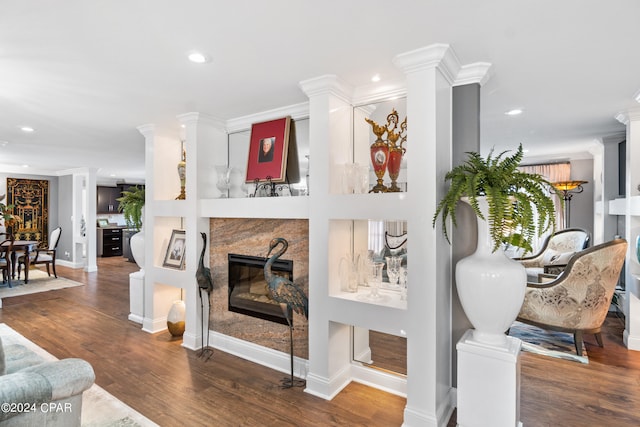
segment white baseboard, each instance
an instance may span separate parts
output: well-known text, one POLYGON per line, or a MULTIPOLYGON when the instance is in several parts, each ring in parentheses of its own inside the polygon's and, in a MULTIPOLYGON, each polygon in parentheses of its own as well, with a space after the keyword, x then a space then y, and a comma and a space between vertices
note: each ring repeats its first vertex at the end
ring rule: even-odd
POLYGON ((407 382, 406 377, 396 375, 376 369, 368 367, 358 362, 352 362, 351 369, 351 375, 353 381, 397 395, 406 398, 407 394, 407 382))
POLYGON ((131 313, 130 313, 128 317, 128 320, 132 321, 139 324, 143 324, 143 322, 144 318, 142 316, 131 313))
POLYGON ((147 318, 143 318, 142 326, 143 324, 142 330, 146 332, 154 334, 155 333, 161 332, 167 329, 167 322, 166 317, 154 319, 147 318))
POLYGON ((201 337, 203 336, 199 335, 190 334, 186 332, 183 335, 183 341, 182 346, 190 350, 194 350, 194 351, 198 350, 202 348, 201 337))
POLYGON ((350 365, 331 378, 328 378, 320 376, 311 372, 307 376, 307 382, 305 392, 314 396, 322 398, 326 400, 331 400, 347 386, 352 381, 350 365))
MULTIPOLYGON (((290 374, 291 368, 290 355, 285 353, 232 337, 210 330, 209 333, 209 342, 213 347, 225 352, 259 364, 284 373, 290 374)), ((294 356, 294 376, 301 378, 306 378, 308 369, 308 361, 294 356)))
POLYGON ((629 350, 640 351, 640 337, 630 335, 627 329, 625 329, 623 335, 623 341, 629 350))
POLYGON ((82 262, 75 262, 64 260, 56 259, 56 265, 58 265, 74 269, 79 269, 84 267, 84 263, 82 262))

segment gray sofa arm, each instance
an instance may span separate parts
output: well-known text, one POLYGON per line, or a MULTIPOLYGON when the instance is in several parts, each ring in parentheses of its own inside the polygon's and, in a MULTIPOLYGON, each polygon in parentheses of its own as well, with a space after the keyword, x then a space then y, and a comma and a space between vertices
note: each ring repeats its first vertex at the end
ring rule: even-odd
POLYGON ((90 387, 95 382, 95 374, 91 365, 82 359, 72 358, 42 364, 23 369, 21 372, 39 375, 46 379, 52 388, 51 399, 56 400, 79 394, 90 387))
POLYGON ((24 405, 33 404, 33 410, 39 410, 40 404, 66 398, 80 394, 95 382, 95 374, 90 364, 82 359, 70 358, 41 364, 26 368, 14 373, 0 376, 0 404, 5 405, 0 412, 0 421, 5 420, 26 411, 24 405), (12 403, 18 406, 11 407, 12 403))

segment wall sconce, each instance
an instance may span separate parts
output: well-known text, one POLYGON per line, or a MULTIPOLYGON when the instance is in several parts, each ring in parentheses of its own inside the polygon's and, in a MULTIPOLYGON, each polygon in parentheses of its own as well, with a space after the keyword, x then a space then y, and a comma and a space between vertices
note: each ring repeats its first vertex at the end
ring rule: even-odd
POLYGON ((581 186, 589 181, 576 180, 574 181, 566 181, 556 182, 552 183, 553 188, 551 190, 551 194, 556 194, 563 197, 564 203, 564 228, 570 228, 570 202, 574 194, 577 194, 583 192, 583 187, 581 186))

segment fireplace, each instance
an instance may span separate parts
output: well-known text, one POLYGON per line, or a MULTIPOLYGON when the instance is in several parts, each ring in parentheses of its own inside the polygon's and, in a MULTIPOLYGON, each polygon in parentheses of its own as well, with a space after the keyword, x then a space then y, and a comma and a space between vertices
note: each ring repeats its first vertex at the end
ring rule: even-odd
MULTIPOLYGON (((267 258, 233 254, 228 254, 228 307, 229 311, 235 312, 283 324, 288 324, 280 305, 270 298, 266 282, 264 278, 264 268, 267 258)), ((272 266, 272 273, 293 281, 293 261, 277 259, 272 266)))

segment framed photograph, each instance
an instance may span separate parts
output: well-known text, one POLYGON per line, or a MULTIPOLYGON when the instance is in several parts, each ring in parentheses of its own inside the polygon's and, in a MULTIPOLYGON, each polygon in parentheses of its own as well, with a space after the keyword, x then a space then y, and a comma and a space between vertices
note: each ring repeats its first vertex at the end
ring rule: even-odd
POLYGON ((163 267, 167 267, 177 269, 183 269, 184 263, 185 248, 186 238, 184 230, 173 230, 165 256, 163 264, 163 267))
POLYGON ((108 227, 109 225, 108 219, 106 218, 99 218, 97 219, 98 223, 98 227, 108 227))
POLYGON ((291 118, 288 116, 283 118, 255 124, 252 125, 246 173, 246 183, 253 183, 256 179, 260 182, 270 181, 276 183, 286 182, 286 174, 291 118))

